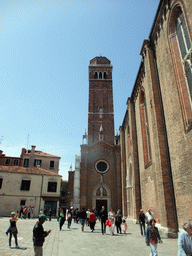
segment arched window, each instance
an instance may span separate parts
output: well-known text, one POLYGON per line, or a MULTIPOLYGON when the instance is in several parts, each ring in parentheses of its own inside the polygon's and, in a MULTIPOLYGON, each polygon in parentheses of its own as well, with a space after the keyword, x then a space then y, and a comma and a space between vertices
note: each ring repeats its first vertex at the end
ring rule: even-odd
POLYGON ((180 5, 176 5, 171 12, 169 23, 169 40, 174 66, 177 82, 179 95, 182 111, 185 129, 187 133, 192 127, 192 59, 191 44, 191 40, 187 25, 186 19, 183 11, 180 5))
POLYGON ((181 55, 182 62, 184 66, 185 74, 185 75, 187 79, 190 97, 192 100, 192 76, 191 63, 192 59, 190 58, 192 57, 191 52, 191 45, 188 32, 185 21, 184 16, 182 11, 180 10, 178 13, 176 20, 176 31, 179 44, 180 51, 181 55))
POLYGON ((102 79, 102 72, 99 72, 99 79, 102 79))
POLYGON ((95 74, 94 78, 97 79, 98 79, 98 73, 96 71, 95 74))
POLYGON ((104 72, 104 79, 107 79, 107 74, 108 73, 104 72))
POLYGON ((143 144, 144 162, 145 168, 147 168, 151 163, 151 156, 150 139, 149 133, 148 120, 146 107, 145 94, 143 90, 140 93, 140 112, 141 124, 142 136, 143 144))

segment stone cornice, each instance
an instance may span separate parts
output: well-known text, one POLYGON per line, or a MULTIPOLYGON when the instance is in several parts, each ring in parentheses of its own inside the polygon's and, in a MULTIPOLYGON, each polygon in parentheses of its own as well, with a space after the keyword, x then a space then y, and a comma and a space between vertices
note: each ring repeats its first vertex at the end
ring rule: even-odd
POLYGON ((143 80, 145 76, 145 70, 144 61, 142 61, 140 65, 140 66, 137 76, 134 87, 132 93, 132 100, 135 101, 136 101, 138 94, 140 90, 140 88, 142 85, 143 80))
POLYGON ((172 0, 162 0, 158 9, 157 12, 152 28, 149 37, 150 41, 156 44, 158 39, 160 36, 160 32, 163 27, 164 23, 164 22, 167 18, 167 14, 170 9, 171 1, 172 0))

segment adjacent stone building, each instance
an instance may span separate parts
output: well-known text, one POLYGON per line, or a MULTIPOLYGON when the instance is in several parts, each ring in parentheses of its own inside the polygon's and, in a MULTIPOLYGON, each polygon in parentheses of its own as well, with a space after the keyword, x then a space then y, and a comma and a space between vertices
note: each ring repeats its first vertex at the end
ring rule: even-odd
POLYGON ((59 162, 61 158, 57 156, 44 152, 36 150, 35 151, 36 146, 32 145, 31 148, 31 150, 22 149, 21 157, 23 160, 23 166, 26 167, 36 167, 38 166, 46 170, 49 170, 55 173, 58 173, 59 171, 59 162))
POLYGON ((89 70, 89 95, 88 130, 88 136, 85 131, 83 136, 84 142, 81 146, 80 178, 80 206, 90 209, 95 206, 98 212, 101 208, 103 204, 108 211, 112 207, 116 212, 121 206, 121 173, 120 175, 121 168, 120 153, 119 136, 114 134, 114 122, 113 99, 112 74, 112 66, 110 61, 105 57, 96 57, 90 61, 89 70))
POLYGON ((48 171, 38 167, 27 168, 18 166, 0 166, 0 216, 10 216, 10 213, 14 211, 16 212, 20 209, 20 205, 25 206, 29 206, 33 207, 33 217, 38 217, 40 209, 43 209, 45 214, 48 214, 49 207, 53 207, 53 216, 57 213, 59 206, 60 191, 61 175, 48 171))
POLYGON ((13 157, 7 156, 2 152, 4 151, 0 150, 0 165, 9 166, 22 166, 23 164, 23 159, 20 157, 22 156, 18 157, 13 157))
POLYGON ((123 183, 122 188, 123 214, 129 218, 138 219, 139 209, 143 208, 145 213, 150 207, 155 214, 156 219, 161 228, 168 237, 177 236, 178 228, 182 228, 183 222, 187 220, 192 220, 192 208, 191 204, 192 198, 192 118, 192 54, 191 50, 192 40, 192 6, 191 1, 185 0, 161 0, 156 14, 148 40, 144 40, 141 51, 142 59, 131 96, 127 102, 127 111, 122 125, 120 129, 121 133, 121 175, 123 183))
POLYGON ((35 150, 36 146, 31 146, 31 151, 24 148, 22 149, 20 157, 9 157, 4 154, 2 150, 0 152, 0 188, 1 206, 0 215, 6 215, 12 211, 18 210, 20 206, 31 205, 34 209, 34 216, 38 216, 39 209, 43 209, 46 215, 51 206, 53 210, 53 216, 57 213, 59 207, 60 191, 60 182, 62 176, 58 175, 59 169, 59 165, 60 157, 47 153, 40 151, 35 150))
POLYGON ((2 150, 0 150, 0 165, 9 166, 17 166, 30 167, 30 168, 39 166, 40 167, 43 169, 51 171, 55 173, 58 173, 59 171, 59 162, 61 158, 57 156, 44 152, 43 151, 35 150, 36 146, 32 145, 30 150, 23 148, 22 148, 20 157, 12 157, 4 155, 2 150))

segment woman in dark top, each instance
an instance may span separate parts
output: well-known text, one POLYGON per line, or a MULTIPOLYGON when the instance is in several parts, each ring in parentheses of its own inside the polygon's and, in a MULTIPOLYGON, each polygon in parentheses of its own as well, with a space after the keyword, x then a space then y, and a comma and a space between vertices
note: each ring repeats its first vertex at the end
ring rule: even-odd
POLYGON ((157 244, 159 240, 159 243, 162 243, 162 241, 160 237, 159 232, 157 227, 155 227, 156 220, 155 219, 151 219, 150 222, 150 226, 147 227, 146 238, 146 245, 149 246, 150 246, 151 250, 151 254, 149 255, 158 255, 157 252, 157 244))
POLYGON ((143 237, 143 232, 144 230, 144 235, 146 235, 145 228, 145 215, 142 209, 140 211, 139 217, 139 221, 141 234, 143 237))
POLYGON ((118 210, 116 216, 116 223, 117 233, 120 233, 121 235, 121 227, 122 219, 122 215, 120 210, 118 210))
POLYGON ((9 247, 11 247, 11 243, 12 235, 12 233, 15 239, 15 244, 18 249, 19 245, 18 247, 17 235, 18 231, 17 230, 16 223, 18 220, 17 214, 14 212, 11 213, 10 224, 10 229, 9 234, 10 232, 9 241, 9 247))

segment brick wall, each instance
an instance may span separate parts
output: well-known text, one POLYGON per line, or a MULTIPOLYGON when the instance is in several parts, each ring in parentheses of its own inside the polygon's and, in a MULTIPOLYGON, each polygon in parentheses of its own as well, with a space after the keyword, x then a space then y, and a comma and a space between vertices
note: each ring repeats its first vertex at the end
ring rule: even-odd
POLYGON ((139 206, 146 211, 150 207, 154 213, 158 223, 163 227, 167 227, 167 235, 172 236, 177 232, 178 228, 182 228, 183 222, 187 220, 191 220, 192 207, 190 206, 192 186, 191 166, 192 162, 191 154, 192 150, 192 131, 190 130, 191 110, 191 102, 189 105, 189 94, 185 88, 186 84, 183 74, 183 69, 175 67, 180 65, 175 35, 170 34, 172 24, 171 23, 176 8, 181 8, 185 16, 189 34, 191 39, 192 17, 192 8, 188 1, 170 1, 172 2, 161 1, 161 5, 156 16, 150 35, 149 40, 144 40, 141 52, 142 60, 136 80, 131 98, 128 102, 128 122, 122 125, 124 134, 128 126, 130 130, 130 142, 125 139, 121 138, 121 152, 122 170, 124 173, 124 165, 128 158, 122 154, 128 155, 133 154, 133 165, 134 181, 133 185, 135 201, 132 205, 134 213, 134 218, 137 218, 139 206), (145 94, 145 105, 148 121, 149 141, 151 149, 151 163, 146 166, 147 152, 146 132, 144 118, 146 118, 142 110, 140 99, 142 95, 142 90, 145 94), (128 146, 126 150, 126 142, 128 146))

